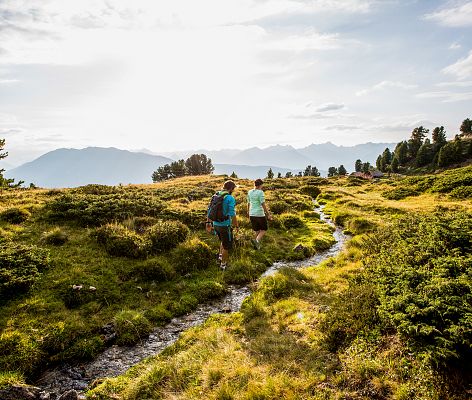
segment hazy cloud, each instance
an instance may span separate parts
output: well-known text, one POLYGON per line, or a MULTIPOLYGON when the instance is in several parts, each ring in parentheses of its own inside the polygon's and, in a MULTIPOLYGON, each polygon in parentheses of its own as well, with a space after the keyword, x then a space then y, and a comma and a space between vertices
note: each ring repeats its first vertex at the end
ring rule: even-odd
POLYGON ((439 99, 443 102, 446 103, 464 101, 472 100, 472 92, 463 92, 441 91, 434 91, 432 92, 426 92, 417 94, 416 97, 422 99, 439 99))
POLYGON ((463 27, 472 26, 472 1, 462 1, 450 6, 425 15, 424 18, 427 20, 431 20, 441 25, 453 27, 463 27))
POLYGON ((363 96, 375 92, 381 91, 387 89, 398 89, 407 90, 414 89, 419 86, 415 84, 409 84, 397 81, 392 81, 386 80, 379 83, 372 86, 372 87, 361 90, 355 93, 358 96, 363 96))
POLYGON ((326 127, 325 126, 325 130, 330 131, 342 131, 357 130, 362 129, 362 126, 350 125, 344 125, 340 124, 338 125, 334 125, 326 127))
POLYGON ((459 79, 464 79, 472 77, 472 51, 470 51, 468 56, 459 60, 455 63, 443 69, 444 73, 455 75, 459 79))
POLYGON ((344 104, 328 103, 327 103, 317 107, 316 110, 318 112, 325 112, 339 110, 346 108, 344 104))

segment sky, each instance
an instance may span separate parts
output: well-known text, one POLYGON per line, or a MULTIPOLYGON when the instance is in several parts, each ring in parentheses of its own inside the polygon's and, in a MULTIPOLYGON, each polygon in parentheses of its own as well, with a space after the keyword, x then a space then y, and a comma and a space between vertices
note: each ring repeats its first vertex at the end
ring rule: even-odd
POLYGON ((408 137, 415 126, 422 125, 430 129, 443 124, 451 138, 457 133, 462 120, 472 116, 472 1, 406 0, 8 0, 0 0, 0 138, 5 138, 9 156, 5 161, 16 165, 56 148, 98 146, 128 149, 149 149, 157 153, 177 150, 263 147, 280 144, 298 147, 330 141, 340 146, 369 142, 397 142, 408 137))

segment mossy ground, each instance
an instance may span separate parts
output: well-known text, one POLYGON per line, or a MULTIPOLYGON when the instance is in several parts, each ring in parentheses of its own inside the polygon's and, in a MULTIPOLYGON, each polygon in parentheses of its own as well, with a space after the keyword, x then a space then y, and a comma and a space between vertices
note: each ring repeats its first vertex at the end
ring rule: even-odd
MULTIPOLYGON (((322 183, 319 200, 336 221, 355 235, 341 255, 320 265, 297 271, 283 270, 258 282, 256 291, 244 302, 241 312, 230 315, 214 315, 203 325, 185 332, 177 343, 160 354, 134 367, 123 376, 106 380, 88 393, 88 397, 94 399, 338 399, 410 399, 431 400, 468 398, 471 389, 461 372, 443 369, 415 352, 395 328, 381 323, 371 282, 365 281, 365 260, 376 229, 389 230, 393 222, 405 216, 438 211, 472 211, 472 202, 468 199, 458 200, 449 192, 436 193, 426 190, 422 194, 395 200, 386 199, 382 194, 402 184, 398 178, 370 182, 345 178, 334 178, 322 183)), ((471 168, 441 174, 441 179, 449 180, 452 175, 471 175, 471 168)))
MULTIPOLYGON (((187 313, 201 303, 223 294, 229 283, 245 283, 255 280, 275 260, 301 258, 306 255, 292 250, 297 243, 302 243, 314 253, 313 240, 329 242, 331 234, 322 223, 310 217, 303 217, 302 212, 313 208, 312 198, 297 191, 303 183, 296 180, 281 180, 266 188, 267 204, 286 195, 286 211, 299 216, 302 223, 301 227, 286 229, 277 216, 264 240, 263 250, 257 252, 251 247, 250 240, 252 233, 246 213, 245 195, 252 185, 250 181, 238 180, 239 187, 236 192, 241 229, 230 261, 232 265, 224 274, 217 266, 218 240, 204 231, 204 215, 211 194, 222 186, 224 177, 189 177, 153 185, 143 185, 113 188, 91 186, 83 189, 47 190, 4 190, 0 196, 0 211, 17 207, 28 211, 26 221, 17 223, 0 222, 1 242, 40 246, 50 252, 50 264, 30 290, 2 301, 0 313, 0 369, 5 370, 5 380, 12 381, 14 377, 30 379, 47 366, 62 361, 75 361, 92 358, 105 347, 101 327, 113 321, 118 324, 119 343, 132 343, 139 340, 149 331, 149 327, 165 323, 174 316, 187 313), (191 230, 188 239, 179 247, 141 258, 112 256, 98 243, 94 234, 96 227, 83 225, 74 220, 51 218, 49 205, 65 194, 78 198, 85 193, 98 195, 111 192, 124 196, 136 193, 143 198, 157 199, 165 205, 156 218, 177 219, 187 224, 191 230), (190 264, 187 260, 194 250, 206 255, 208 246, 211 252, 211 262, 190 264), (67 239, 62 241, 50 240, 51 232, 67 239), (140 329, 136 330, 133 321, 138 321, 140 329), (129 334, 137 331, 141 333, 134 335, 129 334)), ((134 220, 113 221, 125 227, 154 221, 134 220)))

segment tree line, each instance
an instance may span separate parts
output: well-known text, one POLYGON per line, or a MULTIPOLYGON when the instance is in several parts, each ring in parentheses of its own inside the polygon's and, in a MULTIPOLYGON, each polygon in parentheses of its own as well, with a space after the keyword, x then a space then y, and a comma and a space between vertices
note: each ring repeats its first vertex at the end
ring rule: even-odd
POLYGON ((214 169, 211 159, 204 154, 194 154, 185 160, 181 159, 159 167, 157 170, 152 173, 152 178, 153 182, 157 182, 180 177, 194 175, 207 175, 213 173, 214 169))
POLYGON ((376 162, 377 169, 383 172, 397 172, 410 169, 425 167, 443 168, 463 161, 472 157, 472 120, 468 118, 461 123, 460 132, 453 140, 447 141, 445 128, 442 126, 435 127, 432 132, 431 139, 428 138, 429 130, 421 126, 414 128, 409 139, 398 143, 392 153, 387 147, 383 153, 378 156, 376 162))

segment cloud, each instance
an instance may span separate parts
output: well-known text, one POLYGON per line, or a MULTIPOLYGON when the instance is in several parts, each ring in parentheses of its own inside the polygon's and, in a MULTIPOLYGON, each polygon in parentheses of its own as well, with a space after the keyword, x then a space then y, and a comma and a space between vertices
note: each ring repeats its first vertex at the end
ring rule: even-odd
POLYGON ((464 79, 472 77, 472 51, 470 51, 468 56, 459 60, 455 63, 443 69, 442 72, 448 74, 455 75, 459 79, 464 79))
POLYGON ((7 84, 11 84, 20 82, 20 80, 14 79, 0 79, 0 85, 5 84, 3 85, 7 84))
POLYGON ((442 82, 435 84, 435 86, 440 87, 461 87, 459 88, 468 87, 472 87, 472 81, 456 81, 452 82, 442 82))
POLYGON ((441 9, 429 14, 424 15, 424 19, 433 21, 441 25, 451 27, 467 27, 472 26, 472 1, 463 1, 458 4, 454 5, 450 7, 441 9))
POLYGON ((321 113, 324 112, 340 110, 345 108, 345 104, 327 103, 322 105, 321 105, 316 108, 316 111, 321 113))
POLYGON ((426 92, 417 94, 416 97, 422 99, 440 99, 442 103, 447 103, 465 101, 472 100, 472 92, 463 92, 441 91, 434 91, 432 92, 426 92))
POLYGON ((362 126, 350 125, 346 125, 341 124, 337 125, 334 125, 326 127, 325 126, 325 130, 330 131, 344 131, 357 130, 362 129, 362 126))
POLYGON ((414 89, 419 86, 415 84, 409 84, 398 81, 393 81, 385 80, 369 88, 364 89, 356 92, 356 96, 362 96, 387 89, 398 89, 407 90, 414 89))
POLYGON ((450 51, 451 50, 457 50, 462 48, 461 44, 460 44, 456 42, 455 42, 453 43, 449 46, 450 51))

